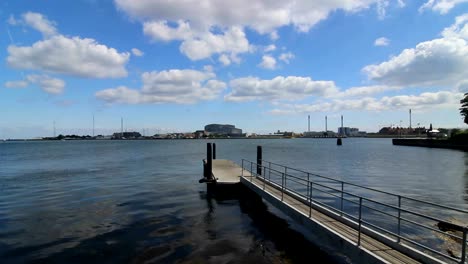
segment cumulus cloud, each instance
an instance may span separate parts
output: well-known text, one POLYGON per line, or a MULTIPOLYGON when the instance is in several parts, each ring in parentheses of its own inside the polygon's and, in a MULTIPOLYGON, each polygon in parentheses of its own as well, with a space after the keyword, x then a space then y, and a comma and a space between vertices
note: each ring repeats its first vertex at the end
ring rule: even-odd
POLYGON ((45 92, 51 94, 59 94, 63 93, 65 85, 64 81, 60 79, 50 77, 46 75, 27 75, 26 80, 31 83, 37 85, 45 92))
POLYGON ((30 46, 24 46, 24 47, 12 45, 8 47, 8 54, 7 61, 8 65, 14 68, 21 69, 41 70, 48 72, 64 74, 73 76, 91 78, 109 78, 126 77, 127 73, 125 66, 129 59, 130 53, 120 53, 114 49, 98 43, 93 39, 76 37, 70 38, 61 35, 57 35, 45 40, 39 41, 30 46))
POLYGON ((218 60, 225 66, 227 66, 231 64, 231 60, 229 58, 226 54, 221 54, 223 55, 219 56, 218 60))
POLYGON ((139 57, 143 56, 144 54, 142 51, 136 48, 132 48, 132 50, 131 50, 133 55, 139 57))
POLYGON ((319 102, 311 104, 283 104, 278 108, 273 109, 270 113, 277 114, 291 114, 300 113, 323 112, 339 112, 348 110, 367 111, 382 111, 400 109, 406 109, 410 108, 414 109, 443 108, 458 108, 459 104, 459 100, 463 97, 463 93, 444 91, 438 91, 440 92, 428 93, 424 93, 417 95, 400 95, 391 97, 387 96, 378 99, 370 97, 366 97, 358 99, 348 99, 342 100, 338 99, 325 102, 319 102))
POLYGON ((34 74, 32 75, 26 75, 25 80, 15 81, 10 81, 5 83, 5 87, 10 88, 24 88, 32 84, 39 86, 44 92, 51 94, 59 94, 63 93, 65 86, 65 82, 60 79, 50 77, 46 75, 38 75, 34 74))
POLYGON ((458 4, 467 3, 468 1, 468 0, 428 0, 427 2, 422 5, 419 9, 420 12, 422 12, 426 9, 432 9, 432 11, 437 12, 441 14, 446 14, 453 8, 458 4))
POLYGON ((258 65, 260 67, 266 69, 275 69, 276 67, 276 60, 273 56, 269 55, 264 55, 262 58, 261 64, 260 62, 258 65))
POLYGON ((379 14, 384 14, 388 4, 388 0, 344 0, 330 1, 316 0, 284 1, 280 0, 264 1, 255 1, 247 0, 229 1, 207 0, 201 3, 197 0, 186 0, 182 4, 176 1, 150 0, 135 1, 131 0, 114 0, 117 8, 132 17, 142 22, 144 34, 148 36, 155 41, 182 41, 180 51, 191 59, 196 60, 208 58, 213 54, 226 53, 233 53, 240 54, 248 51, 248 42, 244 32, 245 28, 251 29, 260 34, 269 34, 271 40, 280 38, 276 30, 282 27, 292 25, 298 32, 306 32, 317 23, 327 18, 331 12, 338 10, 353 13, 375 6, 379 14))
POLYGON ((221 92, 226 88, 226 84, 215 79, 215 74, 211 72, 205 72, 186 69, 182 70, 176 69, 158 72, 156 71, 143 73, 141 77, 143 85, 141 89, 133 89, 123 86, 115 88, 103 90, 96 93, 97 98, 111 104, 119 103, 122 104, 148 104, 171 103, 185 104, 194 103, 204 100, 211 100, 217 98, 221 92))
POLYGON ((362 70, 370 79, 384 85, 395 86, 443 86, 447 87, 455 85, 459 81, 466 78, 468 74, 468 24, 467 26, 468 18, 466 14, 457 18, 455 24, 445 29, 442 33, 443 38, 434 39, 417 44, 415 48, 405 49, 399 55, 392 57, 387 61, 377 64, 365 66, 362 70))
POLYGON ((22 14, 22 19, 25 24, 37 30, 42 33, 45 37, 49 37, 58 34, 56 27, 56 23, 47 19, 46 17, 39 13, 29 12, 22 14))
POLYGON ((212 54, 225 53, 230 53, 235 54, 248 52, 250 47, 249 43, 243 30, 238 27, 233 27, 220 34, 215 34, 211 32, 207 32, 200 34, 195 38, 188 39, 182 42, 180 47, 180 51, 192 60, 197 60, 209 58, 212 54))
POLYGON ((165 19, 161 21, 155 21, 145 22, 143 25, 143 31, 145 35, 150 36, 154 40, 166 41, 179 40, 186 40, 192 37, 193 33, 191 29, 190 24, 181 20, 177 21, 177 26, 171 27, 165 19))
POLYGON ((374 43, 374 46, 388 46, 390 42, 390 40, 384 37, 379 37, 381 38, 376 39, 374 43))
POLYGON ((276 46, 273 44, 271 44, 269 45, 264 48, 264 52, 270 52, 276 50, 276 46))
POLYGON ((7 88, 24 88, 30 85, 28 81, 20 80, 22 81, 9 81, 5 82, 4 86, 7 88))
POLYGON ((232 91, 224 97, 227 102, 228 101, 238 102, 260 100, 274 101, 283 100, 297 100, 312 96, 327 96, 339 92, 333 81, 315 81, 308 77, 289 76, 287 77, 279 76, 269 80, 264 80, 254 77, 248 77, 235 79, 230 81, 229 85, 232 91))
POLYGON ((357 97, 368 96, 374 94, 382 93, 388 91, 400 90, 402 88, 398 86, 376 85, 373 85, 369 86, 352 87, 341 92, 330 95, 330 97, 357 97))
POLYGON ((291 2, 278 0, 268 1, 254 1, 248 0, 228 1, 206 0, 202 4, 196 0, 186 0, 183 4, 173 1, 164 1, 142 0, 138 1, 128 0, 115 0, 116 6, 121 10, 133 17, 143 20, 152 21, 171 21, 175 22, 180 20, 189 21, 196 29, 206 29, 214 26, 225 27, 239 26, 248 27, 260 33, 272 33, 278 28, 283 26, 292 25, 300 31, 307 31, 314 25, 322 20, 327 18, 330 13, 339 9, 351 13, 366 9, 384 0, 340 0, 334 1, 312 0, 303 0, 291 2))
POLYGON ((280 60, 288 64, 291 62, 289 61, 295 57, 291 52, 286 52, 288 53, 284 53, 280 54, 279 59, 280 60))

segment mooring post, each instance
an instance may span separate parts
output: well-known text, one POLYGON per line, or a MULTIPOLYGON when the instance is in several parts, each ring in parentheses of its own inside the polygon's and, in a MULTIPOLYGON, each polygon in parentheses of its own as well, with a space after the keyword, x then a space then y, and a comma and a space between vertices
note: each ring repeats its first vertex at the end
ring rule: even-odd
POLYGON ((257 174, 260 175, 262 174, 262 148, 261 146, 257 146, 257 174))
POLYGON ((217 159, 216 158, 216 144, 214 143, 212 143, 213 153, 212 151, 213 160, 217 159))
POLYGON ((342 145, 342 140, 339 136, 337 139, 337 145, 340 146, 342 145))
POLYGON ((207 143, 207 151, 206 168, 206 178, 208 179, 212 179, 212 147, 211 143, 207 143))

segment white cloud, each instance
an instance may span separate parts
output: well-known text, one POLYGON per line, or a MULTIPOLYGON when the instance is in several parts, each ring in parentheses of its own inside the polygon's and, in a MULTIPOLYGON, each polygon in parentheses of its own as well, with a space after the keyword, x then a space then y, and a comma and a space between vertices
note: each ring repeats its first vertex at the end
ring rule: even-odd
POLYGON ((387 96, 380 99, 369 97, 360 98, 360 99, 335 100, 324 102, 319 102, 311 104, 283 104, 278 108, 272 110, 271 113, 276 114, 293 114, 300 113, 323 112, 339 112, 348 110, 363 111, 383 111, 399 109, 406 109, 410 108, 415 109, 453 108, 457 109, 459 106, 459 100, 463 97, 463 93, 444 91, 440 91, 433 93, 424 93, 417 95, 401 95, 390 97, 387 96))
POLYGON ((442 36, 445 38, 461 38, 468 41, 468 13, 462 15, 455 18, 455 23, 449 27, 445 28, 442 32, 442 36))
POLYGON ((136 48, 132 48, 132 50, 131 50, 133 55, 139 57, 143 56, 144 54, 142 51, 136 48))
POLYGON ((279 56, 279 60, 280 60, 288 64, 291 62, 289 61, 295 57, 291 52, 286 52, 288 53, 283 53, 279 56))
POLYGON ((334 94, 330 95, 330 97, 357 97, 368 96, 373 94, 382 93, 388 91, 398 90, 402 89, 401 87, 397 86, 375 85, 371 85, 373 86, 368 86, 352 87, 341 92, 334 94))
POLYGON ((315 81, 308 77, 304 77, 290 76, 286 77, 278 76, 270 80, 264 80, 254 77, 247 77, 235 79, 230 81, 229 85, 232 90, 229 94, 225 96, 225 101, 241 102, 245 101, 262 100, 272 101, 285 100, 297 100, 312 96, 327 96, 339 92, 333 81, 315 81))
POLYGON ((177 27, 173 27, 168 25, 168 21, 164 20, 160 21, 155 21, 145 22, 143 25, 143 30, 144 34, 151 37, 155 41, 159 40, 163 41, 182 40, 186 40, 192 37, 193 33, 191 29, 190 24, 181 20, 177 20, 177 27))
MULTIPOLYGON (((334 1, 314 0, 300 0, 292 2, 279 0, 265 1, 240 0, 236 1, 229 1, 207 0, 201 2, 197 0, 187 0, 182 4, 176 1, 166 1, 142 0, 138 1, 130 0, 115 0, 116 6, 121 10, 133 17, 146 21, 169 21, 176 22, 181 20, 186 21, 190 21, 190 25, 198 30, 205 30, 217 26, 222 28, 235 26, 248 27, 255 30, 260 33, 273 33, 277 28, 289 25, 293 25, 297 30, 305 32, 322 20, 326 19, 330 13, 339 10, 351 13, 366 9, 381 2, 388 2, 381 0, 338 0, 334 1)), ((379 4, 378 8, 380 13, 386 5, 379 4)))
POLYGON ((22 14, 22 19, 24 23, 37 30, 42 33, 45 37, 49 37, 57 34, 56 23, 47 19, 46 17, 39 13, 29 12, 22 14))
POLYGON ((92 39, 75 37, 69 38, 61 35, 57 35, 45 40, 39 41, 30 46, 23 47, 12 45, 8 47, 8 53, 7 62, 9 66, 19 69, 29 69, 89 78, 114 78, 127 76, 127 72, 124 65, 129 61, 130 53, 120 53, 114 49, 98 43, 92 39))
POLYGON ((273 41, 277 41, 275 40, 279 39, 279 36, 276 30, 274 32, 273 30, 270 34, 270 39, 273 41))
POLYGON ((432 11, 437 12, 441 14, 446 14, 453 8, 458 4, 467 3, 468 1, 468 0, 428 0, 427 2, 422 5, 419 9, 420 13, 426 9, 432 9, 432 11))
POLYGON ((229 58, 226 54, 221 54, 223 55, 219 56, 218 60, 225 66, 227 66, 231 64, 231 60, 229 58))
POLYGON ((174 69, 172 70, 157 72, 156 71, 143 73, 141 77, 143 85, 140 90, 133 89, 123 86, 115 88, 103 90, 96 93, 97 98, 111 104, 119 103, 124 104, 147 104, 170 103, 186 104, 193 103, 204 100, 211 100, 216 98, 226 87, 225 83, 215 79, 215 74, 211 72, 204 72, 186 69, 182 70, 174 69))
POLYGON ((374 43, 374 46, 388 46, 390 42, 390 40, 384 37, 379 37, 381 38, 377 38, 374 43))
POLYGON ((263 54, 261 63, 258 64, 259 67, 267 69, 275 69, 276 67, 276 59, 270 55, 264 55, 263 54))
POLYGON ((362 70, 370 79, 384 85, 395 86, 438 86, 451 87, 461 80, 468 76, 468 44, 467 40, 468 24, 468 17, 465 15, 457 18, 455 24, 445 29, 442 33, 443 38, 427 41, 417 44, 415 48, 405 49, 398 55, 391 58, 387 61, 377 64, 365 66, 362 70))
POLYGON ((41 88, 44 92, 51 94, 59 94, 63 93, 65 86, 65 82, 60 79, 50 77, 46 75, 38 75, 32 74, 34 75, 27 75, 24 80, 16 81, 9 81, 5 83, 5 87, 10 88, 25 88, 31 84, 35 84, 41 88))
POLYGON ((386 17, 386 9, 387 9, 389 5, 389 1, 387 0, 381 0, 377 2, 377 10, 378 18, 382 20, 383 19, 386 17))
POLYGON ((59 94, 63 93, 65 85, 64 81, 60 79, 50 77, 46 75, 27 75, 26 80, 31 83, 38 85, 41 89, 47 93, 52 94, 59 94))
POLYGON ((180 47, 180 51, 192 60, 197 60, 209 58, 212 54, 225 53, 230 53, 235 54, 249 52, 249 43, 243 30, 238 27, 233 27, 226 30, 221 34, 214 34, 211 32, 207 32, 200 34, 195 38, 188 39, 182 42, 180 47))
POLYGON ((264 48, 264 52, 270 52, 276 50, 276 46, 273 44, 271 44, 269 45, 264 48))
POLYGON ((295 1, 271 0, 267 1, 263 0, 252 1, 248 0, 227 1, 211 0, 205 0, 201 2, 197 0, 187 0, 182 3, 175 1, 153 0, 114 0, 115 4, 119 10, 140 21, 143 25, 143 33, 155 41, 182 41, 180 51, 192 60, 208 59, 212 54, 228 53, 239 54, 249 51, 249 43, 244 32, 247 27, 261 34, 269 34, 271 41, 280 38, 276 30, 285 26, 293 26, 298 32, 307 32, 312 27, 328 17, 330 13, 340 10, 349 13, 355 13, 375 6, 379 16, 385 15, 385 10, 388 5, 389 0, 337 0, 333 1, 315 0, 301 0, 295 1))
POLYGON ((24 88, 30 85, 28 81, 20 80, 22 81, 9 81, 5 82, 4 86, 7 88, 24 88))

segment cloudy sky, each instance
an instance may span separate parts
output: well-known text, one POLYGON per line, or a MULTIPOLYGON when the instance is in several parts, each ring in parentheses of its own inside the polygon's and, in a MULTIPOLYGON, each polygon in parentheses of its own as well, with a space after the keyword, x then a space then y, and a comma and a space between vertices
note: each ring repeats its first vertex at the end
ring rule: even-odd
POLYGON ((239 0, 235 1, 213 0, 112 0, 39 1, 4 0, 0 4, 0 17, 3 25, 0 29, 0 86, 0 138, 34 137, 52 135, 54 121, 58 134, 91 134, 93 114, 96 121, 96 134, 107 134, 120 129, 120 117, 125 119, 125 128, 151 134, 170 131, 194 131, 209 123, 231 123, 247 132, 265 133, 279 130, 302 132, 307 129, 307 115, 311 116, 312 130, 323 130, 325 115, 334 131, 339 125, 339 116, 344 115, 345 125, 371 131, 390 125, 409 126, 408 110, 412 109, 414 125, 441 127, 465 127, 458 112, 459 102, 464 92, 468 92, 468 0, 334 0, 239 0))

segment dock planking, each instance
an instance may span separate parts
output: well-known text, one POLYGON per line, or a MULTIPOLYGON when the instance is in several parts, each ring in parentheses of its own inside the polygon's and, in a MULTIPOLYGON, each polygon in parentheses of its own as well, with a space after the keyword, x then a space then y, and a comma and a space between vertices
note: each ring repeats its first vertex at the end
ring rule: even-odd
MULTIPOLYGON (((228 160, 220 159, 212 160, 212 176, 216 184, 236 184, 240 183, 240 178, 242 175, 247 176, 251 176, 251 173, 247 171, 242 169, 239 165, 232 161, 228 160)), ((205 162, 206 165, 206 161, 205 162)))

